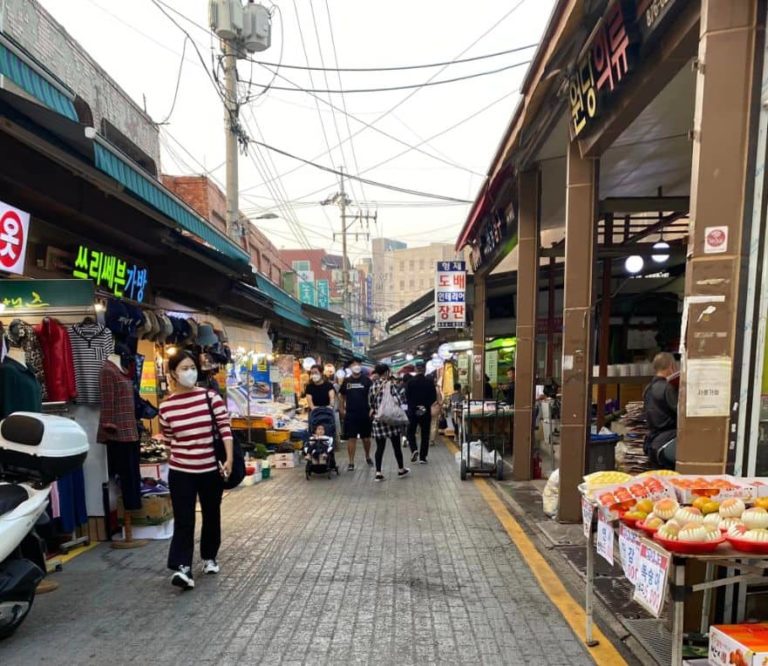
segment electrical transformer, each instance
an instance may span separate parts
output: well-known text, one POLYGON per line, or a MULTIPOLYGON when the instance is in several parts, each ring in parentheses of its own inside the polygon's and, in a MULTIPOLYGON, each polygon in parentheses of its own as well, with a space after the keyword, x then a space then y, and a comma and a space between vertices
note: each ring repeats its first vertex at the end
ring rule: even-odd
POLYGON ((244 19, 243 36, 245 48, 249 53, 261 52, 269 48, 271 41, 271 18, 268 9, 259 4, 249 3, 244 7, 244 19))
POLYGON ((244 10, 240 0, 209 0, 209 22, 211 28, 219 38, 226 40, 233 40, 238 38, 242 34, 244 18, 244 10))

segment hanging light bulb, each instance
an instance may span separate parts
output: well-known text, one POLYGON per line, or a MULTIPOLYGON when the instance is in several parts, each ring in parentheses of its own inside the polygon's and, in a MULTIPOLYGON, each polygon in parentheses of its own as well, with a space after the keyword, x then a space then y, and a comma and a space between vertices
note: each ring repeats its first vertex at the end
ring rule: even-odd
POLYGON ((627 272, 631 274, 635 274, 640 273, 643 269, 644 265, 644 261, 642 257, 638 255, 632 255, 627 258, 625 262, 625 268, 627 272))
POLYGON ((659 251, 666 251, 666 254, 653 254, 651 258, 654 262, 659 263, 663 263, 667 261, 670 257, 669 253, 670 245, 661 237, 659 241, 658 241, 653 245, 653 249, 659 251))

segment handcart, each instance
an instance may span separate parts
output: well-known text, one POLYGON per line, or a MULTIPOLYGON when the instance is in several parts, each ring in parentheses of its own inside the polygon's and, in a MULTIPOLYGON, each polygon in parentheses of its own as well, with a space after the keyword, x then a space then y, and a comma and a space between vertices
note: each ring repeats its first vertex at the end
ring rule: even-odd
POLYGON ((465 481, 468 475, 473 476, 477 474, 492 476, 501 481, 504 477, 504 464, 503 460, 507 442, 512 430, 504 427, 504 417, 512 415, 513 411, 502 402, 472 400, 468 399, 462 403, 461 428, 460 478, 465 481))

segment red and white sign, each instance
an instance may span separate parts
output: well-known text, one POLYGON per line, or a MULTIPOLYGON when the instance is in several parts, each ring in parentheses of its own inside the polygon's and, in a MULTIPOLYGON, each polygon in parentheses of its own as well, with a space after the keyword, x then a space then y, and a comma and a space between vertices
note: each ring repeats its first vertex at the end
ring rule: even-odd
POLYGON ((0 271, 23 275, 24 270, 30 215, 0 201, 0 271))
POLYGON ((704 254, 711 254, 726 253, 728 248, 728 226, 705 227, 705 237, 704 254))

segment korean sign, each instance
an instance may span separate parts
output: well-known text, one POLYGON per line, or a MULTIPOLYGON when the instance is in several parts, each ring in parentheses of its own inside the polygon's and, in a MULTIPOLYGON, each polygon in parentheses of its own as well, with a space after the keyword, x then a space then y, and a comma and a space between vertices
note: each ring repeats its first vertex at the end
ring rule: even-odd
POLYGON ((633 599, 645 608, 655 616, 659 617, 664 603, 671 558, 670 554, 643 539, 640 546, 640 556, 638 568, 636 585, 633 599))
POLYGON ((635 63, 635 50, 629 34, 635 21, 624 8, 624 3, 614 0, 607 12, 598 25, 576 63, 574 72, 570 77, 568 85, 568 94, 571 116, 569 125, 571 138, 580 137, 590 123, 600 114, 601 109, 632 69, 635 63))
POLYGON ((314 282, 300 281, 299 286, 299 299, 301 303, 305 303, 314 306, 316 305, 316 291, 314 282))
POLYGON ((30 217, 29 213, 22 211, 0 201, 0 271, 22 275, 24 271, 30 217))
POLYGON ((464 328, 466 321, 466 265, 464 261, 437 262, 435 294, 435 316, 436 328, 464 328))
POLYGON ((317 280, 316 284, 317 290, 317 307, 325 309, 329 309, 329 284, 328 280, 317 280))
POLYGON ((148 285, 148 270, 113 255, 81 245, 78 250, 74 269, 72 273, 73 277, 84 280, 89 279, 93 281, 96 286, 104 288, 111 294, 119 298, 126 298, 140 303, 144 301, 146 289, 148 285))
POLYGON ((25 313, 32 313, 46 309, 81 307, 91 307, 94 303, 94 287, 92 282, 75 280, 26 280, 10 279, 0 281, 0 303, 4 312, 25 313))

